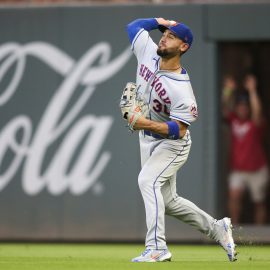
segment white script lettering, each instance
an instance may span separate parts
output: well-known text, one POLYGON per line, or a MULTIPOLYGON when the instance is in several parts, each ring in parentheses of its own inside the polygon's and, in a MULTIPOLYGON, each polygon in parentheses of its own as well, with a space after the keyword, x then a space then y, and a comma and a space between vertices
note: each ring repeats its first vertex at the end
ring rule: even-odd
POLYGON ((0 86, 8 72, 14 71, 6 87, 0 87, 0 108, 6 106, 18 89, 27 65, 27 56, 32 56, 47 64, 51 69, 63 77, 63 81, 55 91, 36 127, 34 128, 30 117, 26 115, 17 115, 2 127, 0 134, 0 167, 4 166, 0 171, 0 191, 6 187, 22 166, 22 186, 25 193, 31 195, 36 195, 46 188, 51 195, 58 195, 68 190, 75 195, 80 195, 93 187, 111 159, 111 153, 101 149, 113 123, 113 117, 109 115, 97 116, 90 114, 80 115, 96 89, 98 84, 107 80, 113 76, 127 63, 131 55, 129 48, 116 58, 110 61, 111 49, 107 43, 102 42, 89 49, 77 62, 61 50, 50 44, 42 42, 33 42, 22 46, 15 43, 8 43, 0 46, 0 86), (55 150, 48 163, 45 160, 51 147, 55 150), (76 90, 76 102, 69 103, 76 90), (9 160, 4 161, 9 152, 9 160), (76 159, 73 158, 76 152, 76 159))

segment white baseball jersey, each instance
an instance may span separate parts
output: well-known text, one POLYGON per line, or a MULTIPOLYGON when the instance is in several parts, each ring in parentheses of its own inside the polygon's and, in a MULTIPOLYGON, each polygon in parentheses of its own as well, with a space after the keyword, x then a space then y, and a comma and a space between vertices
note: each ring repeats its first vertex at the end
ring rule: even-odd
POLYGON ((139 92, 144 95, 144 97, 149 104, 150 112, 150 119, 156 121, 161 122, 170 121, 170 119, 178 120, 188 125, 192 122, 195 121, 198 115, 197 110, 197 106, 188 74, 184 69, 185 74, 179 74, 167 71, 159 70, 160 58, 157 54, 157 46, 150 37, 148 32, 143 29, 141 29, 135 37, 132 43, 132 49, 138 60, 138 65, 136 83, 139 88, 139 92))

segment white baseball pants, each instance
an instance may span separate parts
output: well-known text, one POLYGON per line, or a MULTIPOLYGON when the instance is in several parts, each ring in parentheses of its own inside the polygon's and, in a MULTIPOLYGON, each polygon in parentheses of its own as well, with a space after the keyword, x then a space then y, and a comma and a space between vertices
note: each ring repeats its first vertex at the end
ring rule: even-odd
POLYGON ((139 187, 144 201, 146 216, 147 232, 145 244, 147 248, 156 249, 166 249, 165 226, 165 214, 175 217, 184 222, 188 223, 207 235, 212 238, 212 235, 215 219, 199 208, 191 202, 177 195, 176 188, 176 174, 186 161, 188 157, 191 145, 191 140, 189 130, 181 140, 156 139, 151 136, 144 135, 143 130, 140 133, 140 147, 142 168, 138 178, 139 187))

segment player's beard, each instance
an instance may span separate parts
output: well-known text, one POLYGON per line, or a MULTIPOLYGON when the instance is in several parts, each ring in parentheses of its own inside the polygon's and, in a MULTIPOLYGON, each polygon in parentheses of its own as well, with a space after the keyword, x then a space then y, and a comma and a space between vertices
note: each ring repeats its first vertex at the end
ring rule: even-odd
POLYGON ((165 58, 171 58, 177 55, 178 53, 178 51, 171 51, 167 49, 162 49, 158 48, 157 51, 157 53, 160 57, 165 58))

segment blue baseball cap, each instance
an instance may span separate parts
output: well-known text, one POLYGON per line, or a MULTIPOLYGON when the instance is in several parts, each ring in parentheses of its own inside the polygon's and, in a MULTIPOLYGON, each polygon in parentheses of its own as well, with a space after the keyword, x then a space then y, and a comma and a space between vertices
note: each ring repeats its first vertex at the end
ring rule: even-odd
POLYGON ((162 33, 166 31, 164 30, 168 30, 167 29, 174 33, 177 37, 189 45, 190 48, 193 40, 193 35, 189 27, 183 23, 178 23, 177 21, 174 25, 170 26, 159 25, 158 27, 159 29, 162 33))

